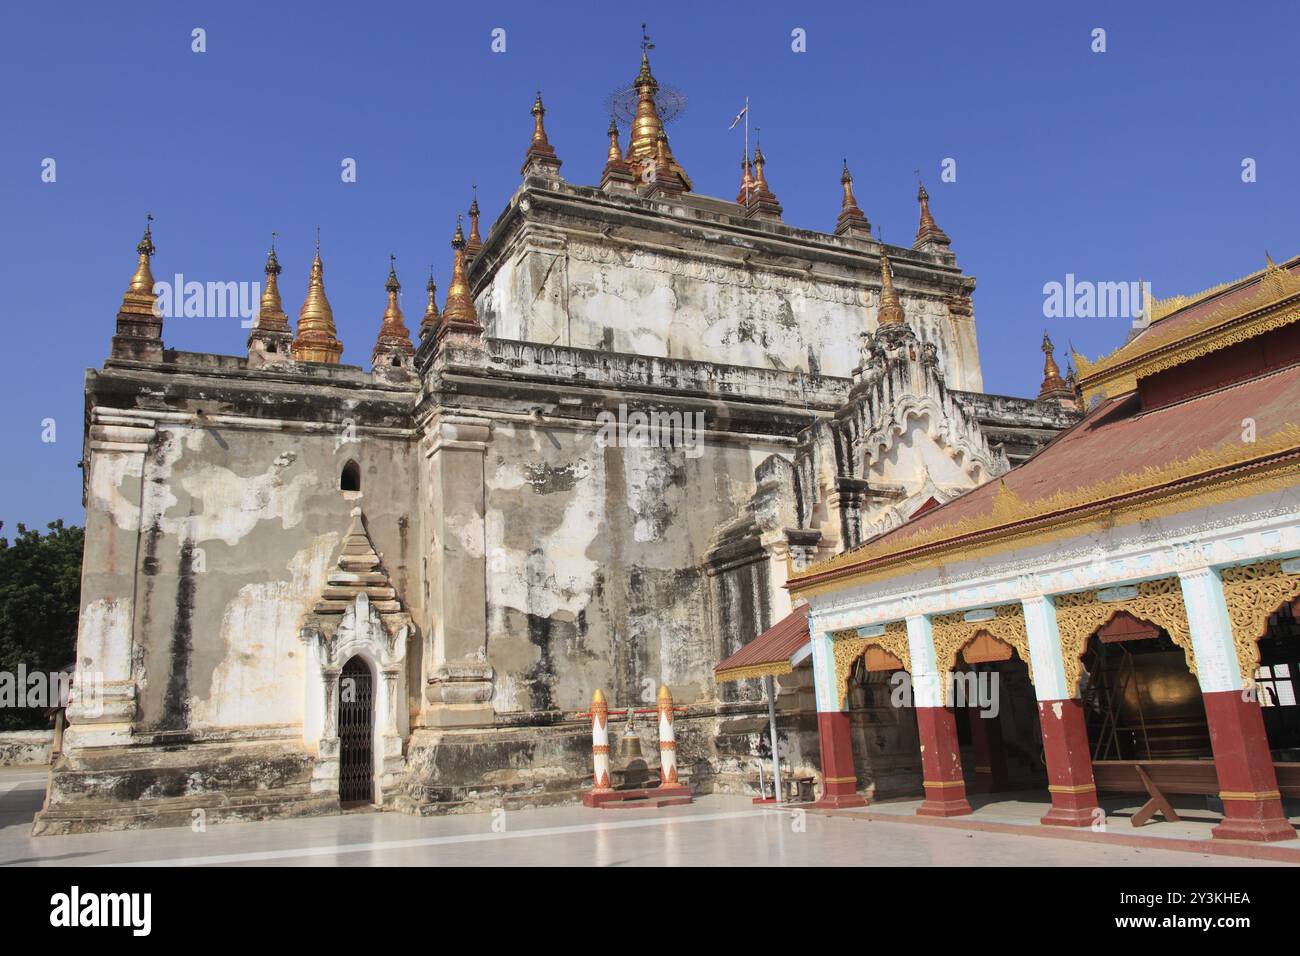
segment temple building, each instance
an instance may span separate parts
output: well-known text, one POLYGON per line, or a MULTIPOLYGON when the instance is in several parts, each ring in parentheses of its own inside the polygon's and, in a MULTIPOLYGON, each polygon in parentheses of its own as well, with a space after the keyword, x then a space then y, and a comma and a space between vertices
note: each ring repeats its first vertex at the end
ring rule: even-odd
MULTIPOLYGON (((970 491, 823 560, 798 563, 786 586, 800 605, 790 621, 751 642, 717 667, 720 682, 776 676, 785 684, 815 688, 823 806, 849 808, 898 793, 924 793, 920 815, 961 816, 973 812, 968 794, 1017 790, 1043 802, 1042 824, 1093 828, 1105 823, 1108 801, 1139 798, 1134 826, 1158 814, 1177 821, 1176 798, 1206 800, 1221 817, 1213 837, 1257 841, 1295 839, 1294 799, 1300 798, 1300 721, 1294 692, 1300 656, 1300 257, 1193 296, 1147 302, 1145 327, 1112 353, 1092 363, 1076 355, 1077 384, 1088 413, 1029 460, 970 491)), ((1046 344, 1045 396, 1069 393, 1046 344)))
MULTIPOLYGON (((787 224, 778 193, 797 165, 760 147, 745 156, 736 200, 700 195, 668 136, 646 48, 629 89, 629 124, 594 122, 589 148, 606 160, 597 186, 567 182, 539 92, 520 124, 521 180, 482 233, 478 192, 454 232, 442 307, 432 273, 419 326, 403 313, 398 263, 374 274, 373 340, 347 347, 370 365, 348 365, 327 292, 328 237, 318 238, 309 276, 286 277, 274 244, 266 258, 261 306, 241 355, 196 354, 166 344, 153 284, 154 228, 147 226, 104 366, 87 372, 83 471, 87 529, 74 698, 37 833, 192 823, 328 812, 356 803, 421 814, 577 800, 591 784, 591 724, 578 716, 599 689, 612 708, 654 706, 660 684, 676 703, 677 773, 696 792, 752 789, 765 748, 766 703, 757 680, 719 681, 713 668, 794 611, 791 596, 810 598, 819 679, 782 682, 783 760, 819 779, 841 711, 827 664, 832 632, 869 624, 885 613, 840 603, 864 555, 958 509, 980 509, 974 489, 1017 488, 1020 464, 1079 419, 1078 397, 1048 353, 1042 394, 1022 399, 985 393, 972 306, 973 288, 921 187, 915 243, 889 246, 873 235, 847 164, 827 181, 826 232, 787 224), (306 281, 296 328, 285 313, 281 294, 306 281)), ((834 755, 825 787, 844 793, 842 761, 834 755)), ((1037 328, 1021 344, 1033 355, 1037 328)))

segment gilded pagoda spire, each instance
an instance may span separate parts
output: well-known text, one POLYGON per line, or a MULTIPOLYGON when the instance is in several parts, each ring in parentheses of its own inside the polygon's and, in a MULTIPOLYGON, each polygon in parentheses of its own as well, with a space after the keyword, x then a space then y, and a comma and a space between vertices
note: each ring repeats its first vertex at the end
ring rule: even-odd
POLYGON ((782 208, 768 183, 765 172, 766 160, 761 148, 761 142, 756 140, 753 161, 754 174, 751 195, 751 201, 747 210, 747 216, 754 218, 780 219, 782 208))
POLYGON ((691 180, 667 149, 664 124, 660 116, 656 96, 660 87, 652 73, 647 52, 654 47, 646 32, 646 24, 642 23, 642 52, 640 69, 632 84, 638 99, 625 160, 632 168, 634 175, 639 175, 643 170, 654 167, 656 181, 665 177, 660 167, 660 138, 665 137, 665 150, 673 174, 667 184, 669 189, 675 188, 679 179, 682 188, 688 192, 692 187, 691 180))
POLYGON ((743 151, 741 166, 741 184, 735 203, 747 207, 752 198, 754 182, 752 174, 752 165, 748 153, 743 151))
POLYGON ((480 209, 477 200, 477 185, 473 187, 473 198, 468 210, 471 226, 470 234, 466 246, 466 254, 469 259, 475 256, 481 249, 483 245, 479 230, 480 209))
POLYGON ((546 111, 539 89, 531 110, 534 120, 533 132, 521 171, 521 175, 537 174, 554 176, 558 174, 558 169, 562 165, 548 139, 544 126, 544 116, 546 111))
POLYGON ((465 242, 460 217, 458 217, 457 228, 451 243, 454 251, 452 276, 438 334, 442 338, 452 331, 479 334, 482 330, 475 308, 467 276, 465 257, 465 242))
POLYGON ((836 235, 867 240, 871 239, 871 229, 869 221, 857 203, 853 188, 853 179, 845 158, 840 179, 843 194, 841 210, 837 218, 835 230, 836 235))
POLYGON ((431 264, 427 287, 427 302, 426 309, 420 324, 420 336, 422 340, 428 335, 436 330, 441 320, 438 308, 436 304, 436 293, 437 289, 433 276, 433 268, 431 264))
POLYGON ((151 213, 146 213, 146 226, 141 239, 136 248, 138 256, 137 268, 131 279, 128 292, 140 295, 148 295, 152 301, 154 297, 154 279, 152 275, 150 261, 156 250, 151 234, 151 223, 153 219, 151 213))
POLYGON ((610 141, 607 156, 606 165, 617 164, 622 162, 622 152, 619 140, 619 132, 616 119, 612 114, 607 132, 610 141))
POLYGON ((914 244, 914 248, 919 248, 927 244, 946 246, 950 245, 950 239, 936 223, 929 208, 929 195, 922 182, 919 186, 917 199, 920 205, 920 219, 918 231, 914 244))
POLYGON ((632 168, 624 159, 619 140, 618 123, 612 114, 607 132, 609 143, 606 160, 599 186, 601 190, 608 192, 632 192, 636 186, 632 168))
POLYGON ((136 247, 137 265, 118 311, 111 352, 113 358, 147 361, 161 360, 163 347, 161 333, 163 319, 155 291, 150 261, 156 250, 151 235, 152 214, 147 212, 145 231, 136 247))
POLYGON ((385 286, 387 294, 387 304, 375 346, 372 353, 372 369, 383 367, 410 368, 414 350, 399 302, 400 284, 395 272, 395 256, 390 255, 390 271, 385 286))
POLYGON ((260 363, 287 360, 290 356, 292 332, 287 315, 283 311, 282 299, 278 287, 278 277, 282 271, 275 249, 277 234, 273 232, 271 244, 264 269, 266 280, 260 300, 259 309, 251 327, 247 342, 249 360, 257 359, 260 363))
POLYGON ((888 256, 882 250, 881 257, 881 296, 877 319, 879 327, 905 325, 905 317, 901 302, 892 280, 892 267, 888 256))
POLYGON ((1048 399, 1074 401, 1074 390, 1062 375, 1059 367, 1054 358, 1054 346, 1046 330, 1044 330, 1041 347, 1045 357, 1044 362, 1043 379, 1038 396, 1039 400, 1048 399))
POLYGON ((318 231, 316 252, 311 269, 308 292, 300 311, 297 334, 292 346, 292 354, 297 361, 338 364, 343 350, 343 344, 337 338, 332 309, 326 296, 323 279, 323 263, 321 258, 318 231))

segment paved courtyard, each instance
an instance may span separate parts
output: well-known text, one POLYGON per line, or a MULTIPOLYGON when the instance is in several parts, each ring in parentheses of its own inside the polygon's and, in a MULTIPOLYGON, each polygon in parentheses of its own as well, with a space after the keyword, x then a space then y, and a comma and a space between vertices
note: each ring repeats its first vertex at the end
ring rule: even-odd
POLYGON ((217 826, 204 833, 173 829, 34 838, 30 834, 32 816, 42 802, 45 774, 28 770, 0 770, 0 865, 256 865, 588 865, 607 866, 940 865, 1205 866, 1274 864, 1207 854, 1070 841, 862 819, 849 815, 798 814, 756 807, 745 797, 710 795, 685 808, 592 811, 576 806, 419 819, 394 813, 368 813, 217 826))

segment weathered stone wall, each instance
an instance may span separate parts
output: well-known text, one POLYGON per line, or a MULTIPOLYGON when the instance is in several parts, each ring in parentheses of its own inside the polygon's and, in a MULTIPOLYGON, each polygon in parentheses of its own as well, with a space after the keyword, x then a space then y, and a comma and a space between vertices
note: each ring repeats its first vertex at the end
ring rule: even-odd
POLYGON ((489 660, 496 672, 493 704, 498 713, 585 709, 595 688, 603 688, 613 706, 650 704, 660 683, 667 684, 681 703, 713 698, 712 666, 720 657, 703 564, 711 531, 739 511, 752 490, 754 468, 778 446, 754 441, 744 445, 724 436, 704 436, 696 458, 682 448, 601 446, 593 429, 496 422, 486 457, 489 632, 489 660))
POLYGON ((34 730, 32 731, 12 731, 0 733, 0 766, 41 766, 49 763, 53 744, 54 732, 50 730, 34 730))
MULTIPOLYGON (((856 366, 859 334, 875 329, 880 283, 879 246, 770 223, 759 225, 736 216, 737 206, 697 196, 668 202, 629 196, 612 197, 584 188, 557 184, 546 190, 532 186, 515 195, 474 264, 477 306, 490 336, 561 345, 844 377, 856 366)), ((953 386, 978 391, 983 384, 968 297, 974 283, 941 257, 890 246, 895 277, 909 321, 922 340, 937 344, 940 366, 953 386)))

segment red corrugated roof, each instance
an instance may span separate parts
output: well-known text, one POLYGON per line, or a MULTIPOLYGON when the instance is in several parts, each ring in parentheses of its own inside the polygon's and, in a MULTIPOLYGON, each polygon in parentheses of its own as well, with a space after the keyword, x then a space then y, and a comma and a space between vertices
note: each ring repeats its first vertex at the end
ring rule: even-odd
POLYGON ((1055 438, 1046 448, 999 480, 991 481, 949 502, 924 512, 901 526, 791 580, 796 587, 825 576, 838 577, 874 560, 886 564, 906 554, 908 539, 971 518, 991 516, 995 499, 1003 486, 1028 505, 1063 494, 1104 486, 1105 482, 1191 458, 1198 453, 1237 448, 1247 454, 1255 444, 1243 442, 1245 426, 1249 424, 1259 445, 1300 422, 1300 366, 1292 366, 1144 413, 1135 392, 1101 403, 1086 418, 1055 438))
POLYGON ((747 678, 788 673, 792 670, 791 658, 809 642, 808 604, 803 604, 739 650, 715 666, 715 679, 723 682, 747 678))

